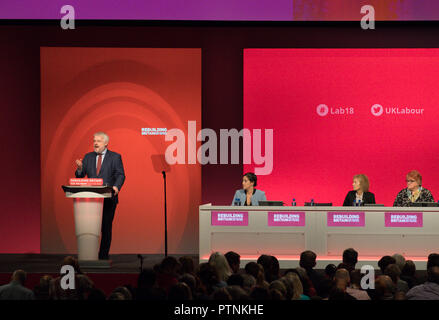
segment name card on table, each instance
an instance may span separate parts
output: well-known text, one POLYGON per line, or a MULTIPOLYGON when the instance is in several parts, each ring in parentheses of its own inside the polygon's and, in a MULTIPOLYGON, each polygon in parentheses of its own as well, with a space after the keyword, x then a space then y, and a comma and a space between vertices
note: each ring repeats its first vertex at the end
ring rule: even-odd
POLYGON ((327 212, 327 227, 365 227, 365 212, 327 212))
POLYGON ((423 212, 385 212, 385 227, 423 227, 423 212))
POLYGON ((305 226, 305 212, 288 212, 283 211, 279 212, 268 212, 268 226, 305 226))
POLYGON ((248 212, 234 211, 236 212, 230 211, 225 212, 223 211, 212 211, 211 214, 211 225, 216 226, 248 226, 248 212))
POLYGON ((72 186, 102 186, 103 184, 103 179, 101 178, 71 178, 69 181, 69 185, 72 186))

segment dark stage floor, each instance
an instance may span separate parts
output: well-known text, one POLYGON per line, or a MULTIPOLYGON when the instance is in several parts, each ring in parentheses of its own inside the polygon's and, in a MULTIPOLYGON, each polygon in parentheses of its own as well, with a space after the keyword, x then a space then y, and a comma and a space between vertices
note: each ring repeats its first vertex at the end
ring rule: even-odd
MULTIPOLYGON (((29 273, 59 273, 62 262, 66 254, 0 254, 0 273, 10 273, 18 269, 22 269, 29 273)), ((81 268, 83 272, 104 273, 138 273, 140 268, 140 260, 136 254, 117 254, 109 256, 112 262, 112 267, 108 269, 95 269, 81 268)), ((152 254, 144 255, 143 267, 152 267, 163 259, 165 255, 152 254)), ((187 256, 192 257, 197 264, 198 261, 198 255, 188 254, 187 256)), ((185 255, 181 254, 176 254, 171 256, 178 258, 185 255)))

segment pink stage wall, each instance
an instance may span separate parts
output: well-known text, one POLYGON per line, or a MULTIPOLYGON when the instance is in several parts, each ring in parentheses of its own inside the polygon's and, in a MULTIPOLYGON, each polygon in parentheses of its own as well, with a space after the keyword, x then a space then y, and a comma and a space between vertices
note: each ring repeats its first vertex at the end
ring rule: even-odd
MULTIPOLYGON (((371 191, 375 193, 377 203, 392 205, 397 193, 406 186, 405 175, 412 169, 419 170, 423 177, 423 184, 439 200, 439 144, 439 116, 437 78, 439 71, 439 49, 245 49, 244 54, 244 128, 274 128, 274 149, 273 170, 271 174, 259 177, 258 184, 270 200, 281 200, 290 204, 293 197, 301 205, 312 198, 317 202, 332 202, 336 205, 342 205, 347 192, 352 189, 352 175, 363 173, 370 178, 371 191), (415 109, 415 114, 401 114, 409 110, 415 109)), ((245 165, 244 171, 253 170, 254 165, 245 165)))

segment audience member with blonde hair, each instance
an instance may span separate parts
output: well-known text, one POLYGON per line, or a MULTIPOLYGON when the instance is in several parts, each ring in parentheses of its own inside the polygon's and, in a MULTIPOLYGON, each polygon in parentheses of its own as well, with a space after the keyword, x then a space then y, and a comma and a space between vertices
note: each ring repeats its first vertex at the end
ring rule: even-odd
POLYGON ((227 282, 228 279, 232 272, 227 260, 224 255, 218 252, 213 252, 215 253, 212 253, 209 259, 208 263, 214 267, 217 271, 221 281, 227 282))
POLYGON ((286 277, 292 281, 293 285, 293 295, 292 300, 309 300, 311 299, 307 296, 303 294, 303 286, 299 277, 297 273, 292 272, 288 272, 285 276, 286 277))

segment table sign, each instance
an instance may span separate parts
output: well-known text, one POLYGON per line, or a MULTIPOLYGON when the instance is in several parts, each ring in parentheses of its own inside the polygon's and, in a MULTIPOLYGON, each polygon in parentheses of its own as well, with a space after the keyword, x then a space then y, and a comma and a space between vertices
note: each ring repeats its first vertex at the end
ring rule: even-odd
POLYGON ((327 212, 327 227, 365 227, 365 212, 358 212, 352 211, 350 212, 327 212))
POLYGON ((283 211, 279 212, 268 212, 268 226, 305 226, 305 212, 288 212, 283 211))
POLYGON ((423 212, 385 212, 385 227, 423 227, 423 212))
POLYGON ((211 225, 216 226, 248 226, 248 212, 236 211, 212 211, 211 214, 211 225))

